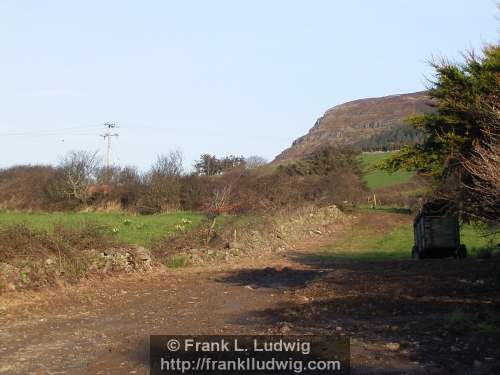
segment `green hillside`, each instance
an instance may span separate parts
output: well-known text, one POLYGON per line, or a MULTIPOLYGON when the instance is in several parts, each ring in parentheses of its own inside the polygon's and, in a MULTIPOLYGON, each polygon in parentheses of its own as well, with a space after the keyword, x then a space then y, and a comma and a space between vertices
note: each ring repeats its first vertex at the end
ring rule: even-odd
POLYGON ((373 189, 390 186, 396 184, 408 182, 413 176, 413 172, 399 171, 394 173, 382 172, 384 171, 373 170, 373 166, 378 162, 390 156, 394 152, 367 152, 360 155, 366 172, 365 176, 365 180, 369 188, 373 189))

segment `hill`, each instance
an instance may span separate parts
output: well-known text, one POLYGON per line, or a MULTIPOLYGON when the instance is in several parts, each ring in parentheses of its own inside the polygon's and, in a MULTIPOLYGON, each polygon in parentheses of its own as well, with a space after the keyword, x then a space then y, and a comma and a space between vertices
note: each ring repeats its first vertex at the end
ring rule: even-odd
POLYGON ((432 111, 430 100, 425 91, 414 93, 356 100, 336 106, 326 111, 324 115, 317 120, 315 124, 307 134, 295 140, 291 146, 276 157, 275 162, 279 162, 297 159, 309 154, 319 146, 328 145, 351 146, 366 151, 384 151, 398 149, 403 145, 415 142, 419 139, 419 134, 410 127, 405 126, 404 121, 408 116, 426 113, 432 111))

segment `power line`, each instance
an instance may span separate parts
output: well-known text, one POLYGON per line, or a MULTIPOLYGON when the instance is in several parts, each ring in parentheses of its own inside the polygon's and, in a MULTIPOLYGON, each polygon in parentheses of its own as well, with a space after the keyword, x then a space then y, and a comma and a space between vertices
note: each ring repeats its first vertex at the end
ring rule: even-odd
POLYGON ((0 136, 21 136, 42 135, 57 135, 76 134, 74 133, 67 133, 61 134, 60 131, 71 130, 77 130, 84 131, 96 129, 101 126, 91 125, 81 126, 67 127, 55 129, 50 129, 34 131, 34 130, 16 132, 12 132, 0 133, 0 136))
POLYGON ((4 134, 0 133, 0 136, 12 136, 17 137, 21 136, 26 137, 33 137, 54 136, 91 136, 95 137, 96 133, 34 133, 28 134, 30 133, 20 134, 4 134))

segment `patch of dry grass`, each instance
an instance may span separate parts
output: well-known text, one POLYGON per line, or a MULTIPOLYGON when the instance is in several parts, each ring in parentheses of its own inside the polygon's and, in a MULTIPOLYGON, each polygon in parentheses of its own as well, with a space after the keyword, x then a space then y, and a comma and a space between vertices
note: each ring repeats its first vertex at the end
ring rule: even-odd
POLYGON ((11 290, 40 287, 57 284, 62 280, 68 282, 74 282, 88 275, 96 261, 100 253, 107 249, 121 245, 119 241, 109 234, 109 229, 102 225, 94 223, 88 223, 78 229, 61 225, 57 225, 52 232, 40 229, 34 229, 22 224, 0 226, 0 290, 4 289, 11 290))

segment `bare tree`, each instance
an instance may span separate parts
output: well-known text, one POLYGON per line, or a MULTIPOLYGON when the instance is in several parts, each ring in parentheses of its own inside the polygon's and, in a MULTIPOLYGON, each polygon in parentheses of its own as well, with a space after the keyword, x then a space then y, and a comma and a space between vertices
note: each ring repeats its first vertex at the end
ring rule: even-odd
POLYGON ((166 154, 158 156, 156 161, 153 165, 148 173, 144 177, 144 190, 141 195, 140 204, 144 210, 151 212, 163 212, 178 209, 180 205, 181 189, 182 186, 181 179, 183 172, 183 158, 181 152, 177 151, 173 151, 166 154))
POLYGON ((500 110, 491 104, 485 112, 485 124, 483 132, 485 133, 484 141, 475 145, 471 155, 461 155, 461 162, 464 168, 472 177, 473 181, 469 184, 464 184, 467 189, 476 196, 481 197, 476 201, 479 202, 477 213, 478 218, 495 223, 498 219, 500 207, 500 110))
POLYGON ((246 168, 249 169, 254 169, 265 165, 269 162, 264 158, 262 157, 257 155, 253 155, 246 158, 245 159, 246 168))
POLYGON ((183 155, 179 150, 175 150, 170 152, 166 154, 159 155, 154 165, 152 166, 151 173, 161 176, 178 177, 182 176, 183 170, 183 155))
POLYGON ((58 193, 69 199, 75 199, 82 203, 86 202, 89 196, 89 186, 93 184, 95 180, 96 174, 101 162, 97 152, 91 152, 81 150, 83 151, 72 151, 60 159, 59 164, 59 170, 61 171, 62 179, 58 185, 58 193))

